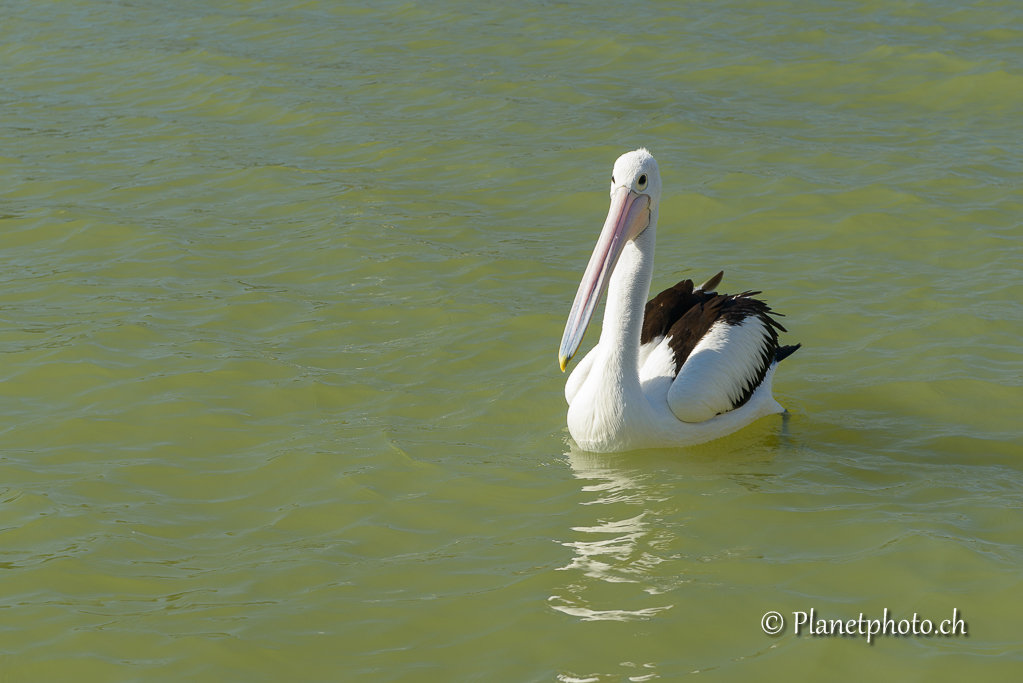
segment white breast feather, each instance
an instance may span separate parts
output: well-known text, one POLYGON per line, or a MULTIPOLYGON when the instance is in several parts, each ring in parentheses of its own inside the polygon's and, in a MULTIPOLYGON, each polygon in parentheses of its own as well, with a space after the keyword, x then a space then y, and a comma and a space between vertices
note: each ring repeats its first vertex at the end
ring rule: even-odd
POLYGON ((660 397, 663 401, 675 376, 675 363, 674 354, 669 345, 669 339, 659 337, 644 347, 649 347, 646 354, 642 355, 639 374, 640 383, 644 394, 649 397, 660 397))
POLYGON ((641 378, 642 376, 642 370, 653 350, 659 346, 664 339, 664 336, 662 335, 640 346, 638 358, 638 366, 641 370, 641 378))
POLYGON ((672 353, 668 347, 664 336, 659 336, 640 347, 639 356, 639 374, 641 382, 652 377, 669 374, 673 377, 675 373, 674 362, 672 353))
POLYGON ((565 391, 566 401, 570 405, 590 373, 595 359, 599 345, 593 348, 578 364, 569 376, 565 386, 565 391))
POLYGON ((693 350, 668 391, 668 404, 675 417, 685 422, 701 422, 732 409, 749 385, 755 381, 761 369, 764 348, 770 342, 765 323, 759 317, 750 317, 737 326, 720 321, 714 324, 693 350))

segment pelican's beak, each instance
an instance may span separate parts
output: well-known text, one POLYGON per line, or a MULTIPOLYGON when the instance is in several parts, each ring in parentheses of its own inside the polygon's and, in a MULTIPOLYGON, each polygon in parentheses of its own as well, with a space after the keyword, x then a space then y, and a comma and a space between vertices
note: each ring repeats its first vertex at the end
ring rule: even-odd
POLYGON ((627 242, 635 238, 650 224, 650 199, 648 195, 639 194, 621 186, 614 190, 608 215, 583 276, 566 325, 559 354, 560 367, 563 372, 580 345, 595 308, 607 289, 608 281, 627 242))

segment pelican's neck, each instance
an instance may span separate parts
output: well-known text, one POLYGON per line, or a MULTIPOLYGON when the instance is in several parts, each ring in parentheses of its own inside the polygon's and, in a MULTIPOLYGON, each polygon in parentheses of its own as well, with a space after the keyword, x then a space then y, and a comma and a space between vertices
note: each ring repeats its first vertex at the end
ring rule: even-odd
POLYGON ((599 345, 606 350, 607 367, 614 369, 623 383, 639 385, 639 375, 638 360, 644 311, 652 278, 656 235, 656 214, 654 214, 648 227, 637 237, 625 246, 609 282, 604 317, 599 345))

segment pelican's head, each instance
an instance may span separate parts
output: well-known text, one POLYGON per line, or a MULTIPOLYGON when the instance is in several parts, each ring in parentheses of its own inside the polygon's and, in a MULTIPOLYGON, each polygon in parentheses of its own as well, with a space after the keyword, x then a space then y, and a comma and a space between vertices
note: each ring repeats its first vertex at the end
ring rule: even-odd
POLYGON ((636 195, 646 197, 649 203, 648 207, 651 213, 656 213, 661 193, 661 181, 656 160, 644 147, 635 151, 627 153, 619 157, 615 163, 612 174, 610 190, 611 197, 613 203, 616 192, 623 189, 636 195))
POLYGON ((610 187, 611 206, 599 238, 583 276, 564 331, 559 357, 562 372, 578 349, 596 306, 606 291, 609 279, 626 244, 641 234, 655 221, 661 192, 661 181, 656 161, 647 150, 643 148, 623 155, 615 162, 610 187))

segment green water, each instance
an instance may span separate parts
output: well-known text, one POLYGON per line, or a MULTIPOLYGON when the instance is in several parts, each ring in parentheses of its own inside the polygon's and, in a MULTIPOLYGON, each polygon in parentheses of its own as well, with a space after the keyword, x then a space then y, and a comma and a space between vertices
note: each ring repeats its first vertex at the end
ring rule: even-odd
POLYGON ((419 3, 74 1, 43 3, 9 0, 0 11, 0 681, 640 681, 696 675, 707 680, 1017 680, 1023 663, 1023 279, 1023 6, 1016 2, 451 2, 419 3), (726 439, 692 449, 597 456, 571 449, 557 351, 569 305, 607 208, 607 179, 616 156, 643 145, 655 153, 665 180, 654 287, 725 271, 724 291, 761 289, 802 349, 779 369, 774 392, 792 415, 769 417, 726 439), (967 637, 827 637, 793 634, 795 610, 830 619, 964 617, 967 637), (780 636, 765 635, 760 618, 775 609, 790 622, 780 636))

